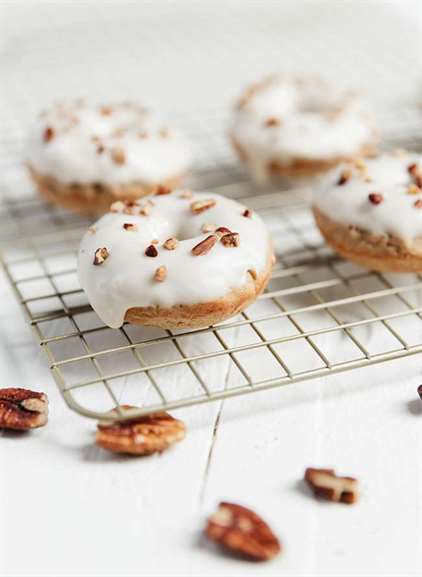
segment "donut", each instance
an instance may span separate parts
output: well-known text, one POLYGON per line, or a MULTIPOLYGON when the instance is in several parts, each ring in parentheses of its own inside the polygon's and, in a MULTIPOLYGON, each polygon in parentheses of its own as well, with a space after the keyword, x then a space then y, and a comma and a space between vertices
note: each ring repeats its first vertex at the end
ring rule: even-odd
POLYGON ((365 160, 357 160, 353 163, 345 163, 328 174, 314 192, 312 203, 316 222, 327 243, 342 256, 369 269, 386 272, 422 272, 422 155, 400 151, 380 155, 376 158, 365 160))
POLYGON ((230 134, 233 145, 240 158, 257 182, 265 182, 271 176, 291 177, 308 176, 327 171, 340 162, 358 156, 364 156, 373 153, 377 138, 370 118, 357 97, 349 93, 337 90, 320 80, 285 78, 276 76, 251 86, 244 92, 236 108, 230 134))
POLYGON ((171 329, 183 327, 196 328, 212 325, 239 313, 253 301, 264 289, 269 280, 273 262, 273 252, 269 235, 261 218, 254 212, 237 202, 213 193, 178 191, 158 194, 133 201, 117 201, 86 233, 81 242, 78 258, 78 271, 80 282, 92 307, 105 324, 115 329, 125 322, 171 329))
POLYGON ((135 199, 156 190, 160 186, 173 188, 179 185, 188 168, 190 161, 189 147, 183 137, 163 124, 160 119, 140 106, 130 103, 90 106, 81 101, 67 104, 56 104, 50 110, 40 114, 30 132, 27 150, 27 164, 30 173, 39 191, 45 200, 83 214, 101 214, 107 211, 111 203, 120 199, 135 199))

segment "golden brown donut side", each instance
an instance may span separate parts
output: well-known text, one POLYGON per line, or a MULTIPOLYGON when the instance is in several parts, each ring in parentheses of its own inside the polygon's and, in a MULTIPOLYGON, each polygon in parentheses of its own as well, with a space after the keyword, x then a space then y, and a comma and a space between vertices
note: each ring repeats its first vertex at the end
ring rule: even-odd
MULTIPOLYGON (((353 156, 339 156, 328 159, 317 159, 297 158, 293 159, 287 164, 283 164, 275 160, 268 162, 266 168, 269 175, 289 178, 310 176, 326 172, 343 162, 349 162, 358 157, 370 157, 376 154, 377 148, 377 138, 374 133, 374 138, 372 142, 365 145, 353 156)), ((252 160, 242 145, 240 145, 233 135, 230 135, 232 144, 240 160, 246 164, 252 160)))
POLYGON ((82 184, 78 183, 63 183, 52 176, 41 174, 35 170, 32 166, 28 165, 29 172, 38 189, 41 196, 48 202, 84 215, 99 215, 107 212, 111 204, 118 200, 133 200, 156 192, 160 185, 172 189, 178 187, 185 175, 182 174, 167 180, 157 185, 148 185, 137 183, 113 185, 113 186, 101 183, 82 184))
POLYGON ((338 253, 345 258, 368 269, 384 272, 390 272, 413 273, 422 271, 422 238, 414 239, 411 243, 394 236, 377 234, 356 227, 335 222, 313 205, 313 213, 318 226, 327 243, 338 253))
POLYGON ((125 318, 128 323, 149 326, 155 326, 165 329, 188 328, 197 328, 206 327, 234 316, 243 310, 255 300, 264 290, 270 278, 274 259, 272 246, 269 245, 267 261, 265 270, 254 279, 252 275, 249 275, 249 281, 245 286, 231 291, 225 296, 215 300, 191 305, 179 305, 168 308, 156 306, 130 308, 126 313, 125 318))

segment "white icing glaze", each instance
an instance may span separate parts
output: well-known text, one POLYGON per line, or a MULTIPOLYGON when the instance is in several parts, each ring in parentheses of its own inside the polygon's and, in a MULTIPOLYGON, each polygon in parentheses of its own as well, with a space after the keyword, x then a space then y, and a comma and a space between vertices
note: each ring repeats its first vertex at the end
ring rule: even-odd
POLYGON ((296 159, 325 160, 341 156, 353 155, 373 139, 374 132, 370 122, 358 99, 350 94, 336 90, 320 81, 287 79, 276 77, 252 88, 236 111, 232 129, 232 135, 245 151, 258 173, 267 172, 263 169, 272 161, 287 165, 296 159), (267 126, 266 121, 272 117, 280 121, 279 125, 267 126))
MULTIPOLYGON (((190 199, 180 197, 180 190, 167 195, 147 197, 154 203, 148 216, 119 213, 107 213, 94 225, 95 233, 88 231, 82 239, 78 261, 78 270, 81 286, 86 291, 90 304, 104 322, 111 327, 118 327, 122 325, 126 311, 132 307, 154 306, 169 307, 179 304, 195 304, 214 300, 224 296, 231 290, 244 286, 250 279, 248 269, 254 269, 259 274, 265 270, 269 247, 269 235, 261 218, 253 212, 251 219, 242 215, 245 207, 234 201, 212 193, 194 193, 190 199), (201 232, 201 227, 206 223, 225 227, 240 234, 240 245, 236 247, 225 247, 220 241, 205 255, 193 256, 191 249, 210 234, 201 232), (217 200, 215 206, 199 214, 192 214, 191 202, 210 198, 217 200), (93 266, 94 251, 105 246, 109 252, 108 258, 101 265, 93 266), (160 241, 156 246, 159 253, 157 257, 148 257, 143 253, 154 238, 160 241), (163 282, 154 281, 155 270, 161 266, 167 267, 167 279, 163 282), (176 250, 167 250, 161 246, 170 236, 180 239, 176 250), (128 231, 123 228, 123 223, 136 223, 137 231, 128 231)), ((146 205, 148 201, 145 197, 137 203, 135 208, 146 205)))
POLYGON ((422 155, 411 153, 403 153, 399 155, 393 153, 381 155, 373 159, 369 159, 364 162, 364 171, 355 168, 350 179, 341 186, 337 185, 341 172, 351 168, 351 163, 343 164, 327 174, 320 186, 315 191, 313 197, 313 204, 322 212, 336 222, 353 225, 359 228, 381 234, 390 234, 398 237, 406 242, 422 236, 422 209, 414 207, 415 200, 422 199, 422 194, 409 194, 408 189, 414 181, 413 177, 409 174, 408 167, 416 162, 422 171, 422 155), (383 194, 383 200, 380 204, 374 205, 369 201, 368 195, 374 192, 383 194))
POLYGON ((161 120, 144 109, 134 104, 116 104, 108 107, 84 105, 81 101, 71 104, 57 104, 50 110, 40 115, 30 133, 26 160, 42 175, 52 176, 65 183, 89 183, 122 184, 137 183, 151 185, 158 184, 172 177, 181 175, 188 169, 190 162, 189 148, 184 138, 172 130, 167 129, 161 120), (123 151, 125 158, 124 163, 116 163, 113 159, 113 153, 115 149, 123 151), (52 129, 53 137, 46 141, 45 132, 48 128, 52 129), (100 145, 105 149, 98 153, 100 145))

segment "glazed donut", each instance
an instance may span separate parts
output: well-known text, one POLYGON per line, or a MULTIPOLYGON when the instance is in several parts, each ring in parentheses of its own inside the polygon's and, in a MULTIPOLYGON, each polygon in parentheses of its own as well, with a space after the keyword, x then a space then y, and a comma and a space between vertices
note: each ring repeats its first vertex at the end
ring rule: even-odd
POLYGON ((217 323, 242 311, 264 290, 271 274, 273 254, 270 238, 263 222, 258 215, 237 202, 212 193, 192 193, 188 191, 176 191, 166 194, 160 194, 132 202, 115 202, 109 212, 87 231, 81 242, 78 261, 79 279, 91 305, 105 324, 115 328, 121 326, 125 320, 130 323, 168 328, 197 328, 217 323))
POLYGON ((107 106, 89 106, 80 101, 69 104, 57 104, 39 116, 30 134, 27 155, 27 164, 31 175, 43 197, 48 201, 78 212, 88 214, 100 214, 106 212, 113 201, 120 199, 135 199, 156 190, 160 186, 175 188, 189 168, 190 158, 188 145, 182 136, 166 127, 160 120, 143 108, 134 104, 126 103, 107 106))
POLYGON ((257 181, 263 182, 273 175, 287 177, 306 176, 326 171, 343 160, 358 156, 365 156, 373 152, 376 141, 376 137, 372 122, 356 97, 348 93, 335 90, 323 81, 273 77, 248 88, 241 98, 236 110, 231 131, 231 139, 235 149, 241 159, 257 181))
POLYGON ((367 161, 359 160, 339 167, 327 175, 325 181, 315 190, 313 198, 313 210, 317 225, 325 239, 339 254, 352 261, 369 269, 390 272, 422 272, 422 154, 400 152, 385 154, 367 161))

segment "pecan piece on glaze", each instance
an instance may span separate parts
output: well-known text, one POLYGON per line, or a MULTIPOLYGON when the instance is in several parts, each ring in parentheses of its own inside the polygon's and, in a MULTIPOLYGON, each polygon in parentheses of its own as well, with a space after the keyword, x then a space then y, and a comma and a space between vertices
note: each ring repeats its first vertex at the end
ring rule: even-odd
POLYGON ((192 254, 196 256, 199 256, 207 254, 214 246, 219 238, 215 235, 210 235, 207 237, 195 246, 192 249, 192 254))
POLYGON ((281 550, 281 544, 268 525, 264 522, 262 518, 248 508, 236 504, 225 502, 221 502, 218 507, 217 511, 208 519, 205 532, 208 538, 230 551, 253 561, 266 561, 276 556, 281 550))
POLYGON ((350 180, 352 174, 350 170, 346 170, 342 171, 338 180, 337 183, 338 186, 342 186, 343 185, 350 180))
POLYGON ((422 208, 422 199, 419 199, 414 202, 414 207, 420 209, 422 208))
POLYGON ((48 417, 48 399, 46 394, 32 391, 21 388, 6 388, 0 390, 0 428, 18 430, 27 430, 43 426, 47 423, 48 417))
POLYGON ((248 273, 249 273, 253 280, 256 280, 258 276, 257 271, 254 269, 248 269, 248 273))
POLYGON ((359 496, 357 479, 350 477, 346 477, 336 476, 334 469, 306 468, 304 479, 312 490, 315 496, 334 502, 340 502, 348 504, 352 504, 356 502, 359 496))
POLYGON ((375 205, 379 205, 384 199, 383 195, 379 193, 371 193, 368 195, 368 199, 371 203, 375 205))
POLYGON ((155 245, 154 244, 150 244, 146 249, 145 251, 145 255, 149 257, 157 257, 158 255, 158 251, 155 245))
POLYGON ((191 203, 190 208, 191 206, 191 211, 195 214, 200 214, 205 211, 215 206, 216 204, 216 200, 214 199, 204 199, 206 200, 195 201, 191 203))
POLYGON ((166 279, 167 275, 167 269, 165 266, 161 266, 157 268, 154 275, 154 280, 158 282, 162 282, 166 279))
POLYGON ((422 400, 422 385, 419 385, 417 389, 417 393, 418 393, 420 399, 422 400))
POLYGON ((240 244, 240 238, 239 234, 235 232, 231 232, 222 236, 220 240, 222 244, 226 247, 238 247, 240 244))
POLYGON ((103 248, 99 248, 95 251, 93 263, 95 265, 101 265, 109 256, 109 252, 107 248, 105 247, 101 247, 103 248))
POLYGON ((43 134, 43 138, 44 142, 48 142, 52 140, 54 137, 54 132, 53 128, 49 127, 46 127, 43 134))
POLYGON ((179 241, 174 237, 169 237, 163 244, 163 248, 165 248, 167 250, 175 250, 177 246, 179 241))
MULTIPOLYGON (((156 414, 135 418, 131 420, 118 422, 106 421, 99 422, 97 426, 96 443, 101 447, 112 452, 139 455, 149 455, 154 453, 161 452, 165 450, 175 443, 184 439, 186 431, 186 426, 182 421, 174 418, 166 412, 161 412, 156 414)), ((132 409, 136 408, 127 405, 120 407, 124 410, 132 409)), ((114 408, 110 413, 117 414, 114 408)))
POLYGON ((243 217, 250 218, 252 217, 252 211, 249 209, 245 209, 243 213, 242 214, 243 217))
POLYGON ((138 229, 137 225, 134 223, 124 223, 123 226, 124 230, 131 231, 137 231, 138 229))
POLYGON ((265 120, 265 126, 270 127, 272 127, 279 126, 281 123, 280 119, 276 117, 270 117, 265 120))
POLYGON ((119 148, 113 148, 110 153, 112 159, 114 163, 118 165, 122 165, 125 163, 126 159, 125 154, 123 150, 119 148))

